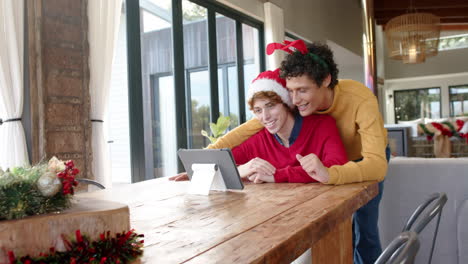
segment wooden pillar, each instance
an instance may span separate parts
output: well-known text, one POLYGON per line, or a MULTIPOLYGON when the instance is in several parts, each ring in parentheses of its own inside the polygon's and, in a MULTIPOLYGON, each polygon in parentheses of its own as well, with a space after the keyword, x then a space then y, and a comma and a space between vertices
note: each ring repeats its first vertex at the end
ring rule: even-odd
POLYGON ((312 263, 347 263, 352 264, 353 260, 352 233, 352 218, 346 220, 339 224, 334 228, 324 237, 312 246, 312 263))

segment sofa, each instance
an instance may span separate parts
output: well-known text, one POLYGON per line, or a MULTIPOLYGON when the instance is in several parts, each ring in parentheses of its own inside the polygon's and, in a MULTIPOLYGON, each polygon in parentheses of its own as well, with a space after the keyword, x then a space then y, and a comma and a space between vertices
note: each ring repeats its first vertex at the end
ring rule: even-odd
MULTIPOLYGON (((468 158, 414 158, 396 157, 390 161, 387 175, 385 179, 383 196, 380 206, 379 224, 382 246, 386 247, 401 231, 406 221, 419 204, 423 202, 432 192, 445 192, 449 198, 442 212, 442 216, 435 248, 432 263, 460 263, 468 263, 468 158)), ((419 236, 421 246, 415 263, 427 263, 436 221, 435 218, 426 229, 419 236)))

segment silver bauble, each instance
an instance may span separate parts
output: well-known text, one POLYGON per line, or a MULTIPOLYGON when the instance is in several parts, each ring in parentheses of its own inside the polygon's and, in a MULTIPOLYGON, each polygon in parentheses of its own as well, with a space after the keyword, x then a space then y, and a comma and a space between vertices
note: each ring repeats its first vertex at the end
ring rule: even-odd
POLYGON ((61 188, 62 185, 59 179, 55 173, 48 171, 47 171, 39 178, 37 182, 37 186, 39 190, 42 194, 43 195, 47 197, 51 197, 55 195, 61 188))

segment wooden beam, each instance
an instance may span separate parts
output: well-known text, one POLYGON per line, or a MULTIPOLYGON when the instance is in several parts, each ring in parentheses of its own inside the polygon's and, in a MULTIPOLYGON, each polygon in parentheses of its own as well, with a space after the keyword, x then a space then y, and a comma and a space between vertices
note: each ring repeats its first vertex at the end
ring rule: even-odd
MULTIPOLYGON (((468 2, 465 0, 446 0, 442 1, 438 0, 420 0, 416 1, 413 1, 412 6, 419 10, 424 8, 429 9, 452 8, 457 8, 468 7, 468 2)), ((407 10, 410 6, 410 1, 406 0, 374 0, 374 10, 407 10)))
POLYGON ((467 23, 461 24, 446 24, 441 26, 441 31, 460 31, 467 30, 468 32, 468 21, 467 23))

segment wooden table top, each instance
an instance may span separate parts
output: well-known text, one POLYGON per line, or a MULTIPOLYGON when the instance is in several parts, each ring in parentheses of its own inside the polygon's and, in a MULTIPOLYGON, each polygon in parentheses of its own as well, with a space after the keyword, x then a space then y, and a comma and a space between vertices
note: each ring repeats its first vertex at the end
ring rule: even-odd
POLYGON ((117 201, 129 205, 131 225, 137 232, 145 234, 145 249, 143 259, 143 263, 261 263, 265 262, 284 263, 290 262, 322 237, 339 223, 350 217, 352 213, 377 195, 378 189, 376 182, 368 182, 338 186, 333 186, 318 184, 246 184, 245 189, 241 191, 213 192, 208 196, 186 194, 190 182, 169 182, 166 178, 137 183, 112 189, 76 195, 78 202, 91 202, 96 199, 117 201))

